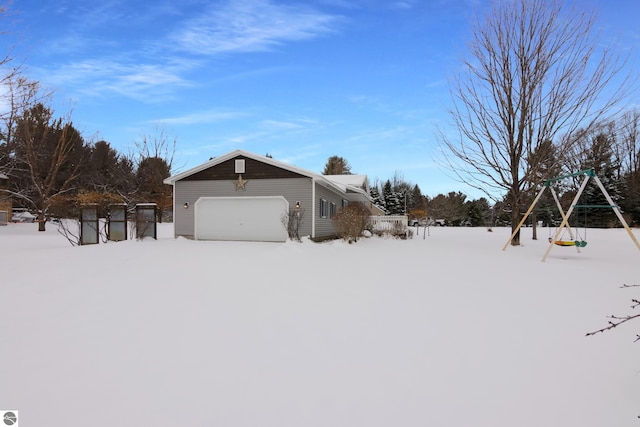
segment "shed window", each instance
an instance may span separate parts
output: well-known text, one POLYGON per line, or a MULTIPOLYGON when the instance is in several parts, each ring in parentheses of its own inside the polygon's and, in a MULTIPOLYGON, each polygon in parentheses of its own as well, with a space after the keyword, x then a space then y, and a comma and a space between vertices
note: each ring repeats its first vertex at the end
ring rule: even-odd
POLYGON ((235 162, 235 173, 245 173, 245 159, 236 159, 235 162))
POLYGON ((320 217, 322 218, 326 218, 328 213, 328 204, 327 200, 323 199, 320 199, 320 217))
POLYGON ((342 199, 342 208, 346 208, 347 207, 349 203, 348 200, 344 199, 342 199))
POLYGON ((336 213, 336 204, 332 202, 331 202, 329 206, 329 217, 333 218, 333 217, 336 213))

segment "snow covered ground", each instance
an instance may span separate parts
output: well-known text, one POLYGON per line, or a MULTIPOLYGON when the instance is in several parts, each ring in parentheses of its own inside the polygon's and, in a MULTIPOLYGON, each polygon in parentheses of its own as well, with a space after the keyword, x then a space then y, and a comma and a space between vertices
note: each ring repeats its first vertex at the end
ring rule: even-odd
POLYGON ((542 263, 548 232, 541 229, 539 241, 530 240, 530 228, 523 231, 523 246, 500 251, 510 233, 504 228, 431 228, 429 236, 405 241, 370 237, 351 246, 343 242, 278 244, 173 240, 171 225, 160 226, 161 239, 73 247, 50 226, 46 233, 37 233, 37 224, 11 224, 0 228, 0 409, 18 409, 23 426, 323 426, 358 426, 591 427, 640 425, 640 343, 633 342, 640 328, 640 320, 590 338, 585 333, 606 325, 606 315, 631 313, 631 298, 638 298, 638 288, 619 289, 624 284, 640 284, 640 253, 624 230, 587 230, 588 245, 579 255, 574 248, 554 248, 546 262, 542 263))

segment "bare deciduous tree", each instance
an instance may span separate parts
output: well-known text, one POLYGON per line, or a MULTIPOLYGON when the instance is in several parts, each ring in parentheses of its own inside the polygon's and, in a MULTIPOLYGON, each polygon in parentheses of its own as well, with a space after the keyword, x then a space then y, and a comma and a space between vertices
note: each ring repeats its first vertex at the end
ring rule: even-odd
POLYGON ((135 142, 136 154, 129 156, 135 160, 137 180, 137 191, 140 197, 143 197, 145 202, 155 202, 160 210, 159 218, 162 222, 163 213, 172 206, 172 187, 163 183, 164 179, 170 175, 174 167, 173 163, 177 142, 176 138, 170 138, 164 127, 156 126, 152 135, 143 135, 140 141, 135 142))
POLYGON ((23 112, 16 127, 16 160, 19 169, 27 173, 20 174, 22 179, 18 182, 21 191, 11 193, 28 203, 38 211, 39 231, 45 231, 46 214, 51 203, 54 198, 72 190, 72 186, 78 177, 84 154, 85 147, 83 138, 73 126, 69 118, 63 119, 53 119, 51 110, 42 104, 38 104, 30 109, 23 112))
POLYGON ((0 143, 0 166, 6 173, 10 173, 17 165, 15 161, 15 132, 17 124, 25 111, 30 109, 39 103, 48 104, 52 96, 52 92, 43 90, 39 82, 30 80, 21 74, 21 70, 12 70, 0 83, 4 90, 0 97, 0 102, 6 106, 6 110, 0 113, 1 138, 0 143))
POLYGON ((163 126, 159 125, 155 125, 152 134, 143 134, 139 141, 135 141, 135 154, 129 157, 136 159, 136 167, 143 160, 147 158, 162 158, 172 170, 177 142, 177 138, 171 137, 163 126))
MULTIPOLYGON (((546 141, 555 141, 557 136, 564 135, 563 141, 571 144, 573 132, 579 128, 588 129, 621 100, 622 88, 628 85, 628 79, 615 80, 621 76, 625 61, 609 46, 602 47, 595 36, 595 16, 575 9, 565 10, 561 0, 518 0, 496 2, 483 21, 478 19, 472 29, 470 56, 464 63, 464 71, 451 80, 453 106, 449 113, 458 131, 455 137, 440 131, 440 139, 445 149, 446 160, 457 177, 497 201, 496 193, 505 195, 511 208, 511 222, 514 230, 519 221, 520 209, 524 196, 539 177, 538 165, 530 160, 545 162, 539 155, 534 156, 538 146, 546 141)), ((518 246, 521 237, 517 233, 511 243, 518 246)))

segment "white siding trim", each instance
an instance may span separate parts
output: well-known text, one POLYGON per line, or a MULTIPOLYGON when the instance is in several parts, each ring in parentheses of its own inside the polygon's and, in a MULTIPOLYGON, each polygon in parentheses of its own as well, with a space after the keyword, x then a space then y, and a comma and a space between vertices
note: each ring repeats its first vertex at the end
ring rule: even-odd
POLYGON ((312 185, 312 198, 311 196, 312 204, 311 214, 312 218, 311 233, 311 238, 315 238, 316 236, 316 214, 315 216, 316 210, 315 208, 316 204, 316 182, 315 178, 312 178, 311 187, 312 185))
MULTIPOLYGON (((172 184, 172 192, 173 206, 172 219, 172 223, 174 230, 174 238, 177 238, 178 236, 176 232, 176 226, 175 228, 176 219, 176 215, 177 211, 176 206, 177 208, 176 201, 177 195, 176 186, 172 184)), ((125 213, 125 221, 126 219, 126 211, 125 213)))

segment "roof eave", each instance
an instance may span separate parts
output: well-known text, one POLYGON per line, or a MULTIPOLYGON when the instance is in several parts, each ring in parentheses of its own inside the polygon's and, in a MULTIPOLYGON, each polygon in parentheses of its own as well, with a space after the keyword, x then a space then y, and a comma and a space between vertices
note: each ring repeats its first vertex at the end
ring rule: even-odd
POLYGON ((309 171, 304 170, 290 164, 278 161, 268 157, 258 155, 241 150, 234 150, 234 151, 212 159, 200 165, 183 172, 167 178, 163 181, 165 184, 174 185, 176 181, 178 181, 206 169, 238 156, 242 156, 293 172, 298 174, 312 178, 316 177, 316 175, 309 171))

